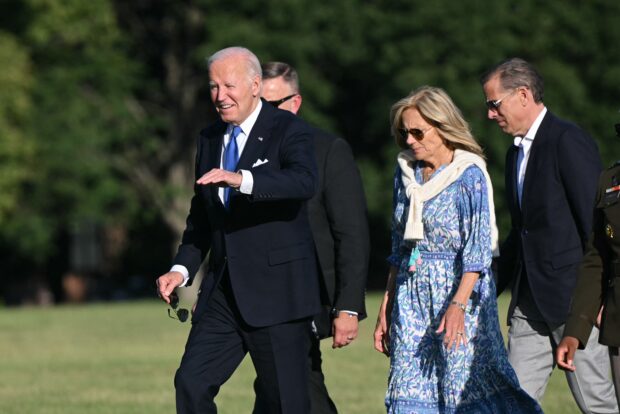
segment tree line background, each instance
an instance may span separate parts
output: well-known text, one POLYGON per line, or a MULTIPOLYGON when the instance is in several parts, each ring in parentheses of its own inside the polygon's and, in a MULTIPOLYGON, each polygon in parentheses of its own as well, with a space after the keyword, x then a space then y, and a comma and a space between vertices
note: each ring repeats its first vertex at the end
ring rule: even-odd
POLYGON ((506 234, 509 219, 503 200, 504 153, 513 140, 487 119, 479 77, 486 68, 510 56, 520 56, 534 63, 546 79, 545 102, 552 112, 579 124, 597 139, 605 165, 620 156, 612 125, 620 120, 620 23, 620 4, 617 0, 505 1, 340 0, 329 2, 294 0, 239 1, 205 0, 0 0, 0 273, 0 295, 6 304, 59 302, 65 300, 123 298, 154 293, 154 278, 167 270, 185 220, 192 190, 195 143, 199 130, 215 119, 207 88, 206 57, 225 46, 242 45, 254 51, 261 61, 279 60, 293 64, 299 72, 304 103, 300 115, 309 122, 347 139, 354 151, 365 183, 372 234, 370 288, 383 286, 387 266, 392 180, 397 149, 389 133, 389 107, 419 85, 428 84, 443 87, 460 107, 486 152, 493 182, 501 237, 506 234))

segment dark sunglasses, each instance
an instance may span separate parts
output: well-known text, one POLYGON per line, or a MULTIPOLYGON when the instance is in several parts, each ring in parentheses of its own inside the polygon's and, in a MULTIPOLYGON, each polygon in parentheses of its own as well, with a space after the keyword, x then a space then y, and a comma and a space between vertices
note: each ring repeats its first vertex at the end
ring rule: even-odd
POLYGON ((516 89, 505 95, 501 98, 496 100, 488 100, 486 101, 486 105, 489 110, 496 111, 500 108, 502 101, 506 98, 510 96, 518 90, 516 89))
POLYGON ((297 95, 297 93, 295 93, 278 100, 268 101, 267 102, 277 108, 278 107, 283 103, 287 101, 297 95))
POLYGON ((413 128, 409 129, 401 128, 398 129, 398 132, 403 140, 406 141, 408 137, 408 135, 411 135, 414 139, 418 141, 422 141, 424 139, 425 133, 429 131, 432 127, 432 126, 424 130, 422 130, 418 128, 413 128))
POLYGON ((189 315, 189 310, 184 308, 178 308, 179 302, 179 298, 177 294, 173 292, 170 296, 170 307, 173 309, 168 309, 168 316, 173 319, 177 319, 181 322, 187 322, 189 315), (172 314, 173 312, 176 316, 175 318, 172 314))
POLYGON ((620 137, 620 123, 616 123, 618 124, 615 124, 615 129, 617 137, 620 137))

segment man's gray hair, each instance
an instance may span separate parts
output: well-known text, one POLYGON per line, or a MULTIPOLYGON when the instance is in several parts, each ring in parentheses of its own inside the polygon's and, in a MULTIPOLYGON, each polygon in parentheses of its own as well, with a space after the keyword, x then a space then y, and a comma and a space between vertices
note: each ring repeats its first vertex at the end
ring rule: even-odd
POLYGON ((520 58, 510 58, 499 63, 482 75, 480 83, 484 86, 492 77, 499 76, 500 84, 504 90, 511 90, 520 87, 526 87, 531 91, 536 103, 542 103, 544 96, 544 81, 542 77, 532 64, 520 58))
POLYGON ((250 79, 254 79, 257 76, 262 79, 262 72, 260 63, 255 54, 248 49, 243 47, 235 46, 233 47, 229 47, 218 51, 212 55, 207 60, 207 69, 210 69, 211 66, 215 61, 235 56, 242 56, 247 64, 247 72, 250 79))

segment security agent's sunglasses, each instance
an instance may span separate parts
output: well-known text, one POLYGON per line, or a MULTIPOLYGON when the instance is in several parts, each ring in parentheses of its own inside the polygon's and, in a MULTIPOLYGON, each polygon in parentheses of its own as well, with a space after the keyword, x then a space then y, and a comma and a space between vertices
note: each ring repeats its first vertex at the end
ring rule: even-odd
POLYGON ((289 100, 297 95, 297 93, 295 93, 278 100, 268 101, 267 102, 277 108, 283 103, 289 100))
POLYGON ((432 127, 432 126, 424 130, 422 130, 418 128, 404 129, 406 128, 400 128, 397 130, 404 142, 405 142, 410 134, 416 141, 421 141, 424 139, 425 133, 429 131, 432 127))
POLYGON ((177 294, 173 292, 170 296, 170 305, 171 309, 168 309, 168 316, 173 319, 177 319, 181 322, 187 322, 189 315, 189 310, 184 308, 178 308, 179 302, 179 298, 177 294), (173 313, 176 317, 172 315, 173 313))

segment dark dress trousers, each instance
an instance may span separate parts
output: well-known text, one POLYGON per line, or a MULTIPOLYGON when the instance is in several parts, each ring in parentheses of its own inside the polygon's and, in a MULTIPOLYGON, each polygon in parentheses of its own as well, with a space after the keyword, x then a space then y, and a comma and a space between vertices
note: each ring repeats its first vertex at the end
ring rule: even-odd
POLYGON ((601 322, 599 342, 607 346, 620 347, 620 162, 602 173, 599 182, 593 221, 593 228, 584 259, 581 265, 577 284, 564 334, 579 339, 581 350, 585 347, 597 317, 600 307, 604 304, 604 310, 601 322))
MULTIPOLYGON (((365 289, 367 278, 370 245, 365 196, 361 178, 350 147, 346 141, 335 137, 315 128, 314 138, 315 152, 319 175, 319 184, 317 194, 309 201, 309 218, 320 265, 321 283, 322 312, 313 319, 320 339, 332 335, 332 311, 346 310, 357 312, 360 320, 366 317, 365 300, 365 289)), ((313 338, 310 354, 310 394, 312 414, 337 413, 336 409, 327 392, 321 367, 321 352, 318 338, 313 338)))
POLYGON ((546 322, 552 324, 563 324, 567 317, 570 301, 577 281, 577 273, 591 228, 592 214, 598 177, 602 168, 597 146, 594 140, 578 127, 547 112, 538 130, 531 147, 523 187, 521 207, 518 200, 516 182, 517 147, 511 145, 506 156, 506 194, 512 225, 508 236, 501 247, 498 274, 498 295, 514 278, 513 300, 507 316, 510 321, 521 283, 527 283, 536 307, 546 322), (527 281, 519 280, 523 274, 527 281))
MULTIPOLYGON (((181 413, 216 413, 213 400, 221 384, 230 377, 248 351, 258 373, 259 386, 268 403, 265 412, 304 413, 308 411, 307 382, 307 358, 309 346, 309 319, 320 310, 319 279, 314 245, 308 219, 307 202, 315 193, 317 175, 311 128, 294 115, 274 108, 264 102, 240 158, 237 169, 251 171, 254 183, 251 196, 232 190, 228 210, 221 204, 216 186, 196 186, 183 238, 174 262, 188 268, 191 281, 208 253, 208 262, 192 321, 192 327, 180 367, 175 378, 177 393, 177 410, 181 413)), ((195 166, 197 178, 214 168, 219 168, 223 137, 228 124, 218 121, 200 133, 195 166)))

